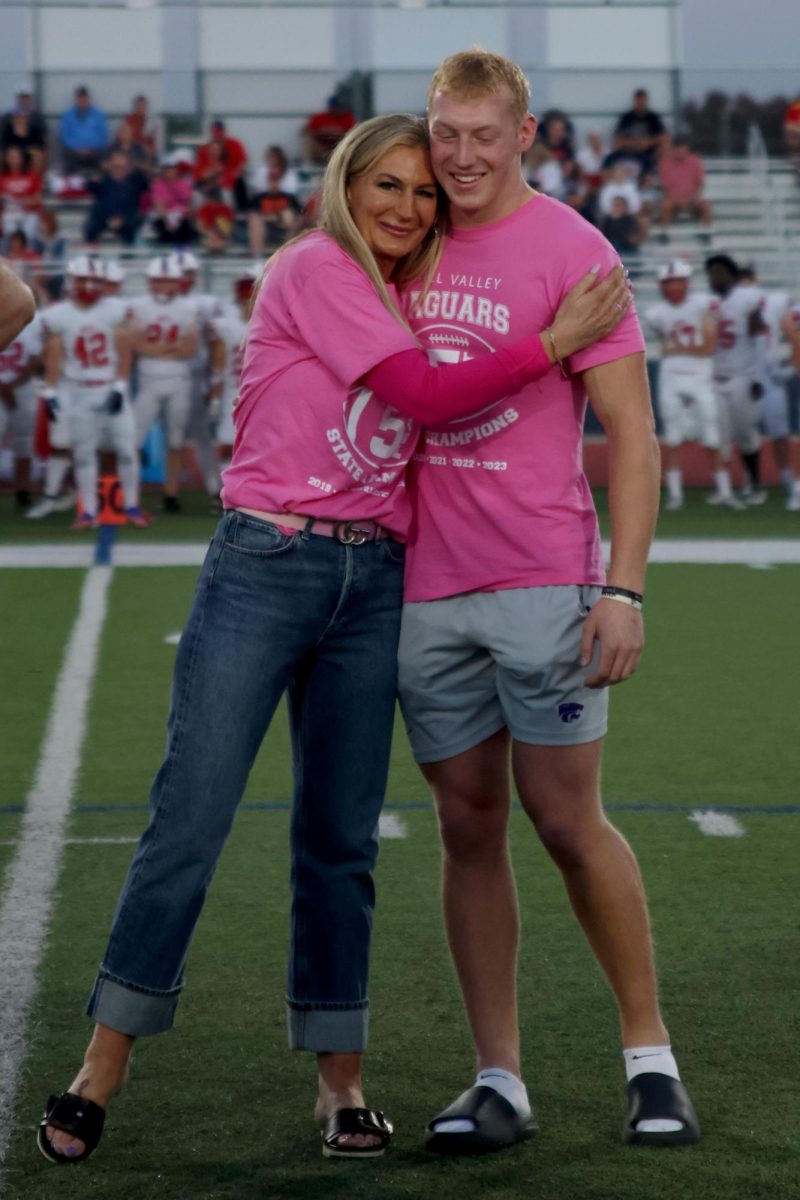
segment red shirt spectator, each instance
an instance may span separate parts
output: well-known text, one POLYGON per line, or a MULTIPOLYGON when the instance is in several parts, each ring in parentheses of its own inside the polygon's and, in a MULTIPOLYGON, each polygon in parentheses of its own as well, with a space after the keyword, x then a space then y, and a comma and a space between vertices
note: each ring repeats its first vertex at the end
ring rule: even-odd
POLYGON ((333 95, 328 99, 326 109, 310 115, 303 130, 306 142, 306 152, 313 162, 324 162, 334 147, 357 122, 353 113, 345 107, 338 95, 333 95))
POLYGON ((199 146, 194 171, 195 179, 199 182, 208 183, 234 192, 247 162, 247 153, 242 143, 236 139, 226 135, 225 124, 221 121, 214 121, 211 125, 209 142, 199 146))
POLYGON ((0 178, 0 199, 17 209, 23 209, 27 211, 36 210, 41 205, 42 181, 40 174, 27 165, 21 151, 13 146, 6 151, 4 166, 0 178))

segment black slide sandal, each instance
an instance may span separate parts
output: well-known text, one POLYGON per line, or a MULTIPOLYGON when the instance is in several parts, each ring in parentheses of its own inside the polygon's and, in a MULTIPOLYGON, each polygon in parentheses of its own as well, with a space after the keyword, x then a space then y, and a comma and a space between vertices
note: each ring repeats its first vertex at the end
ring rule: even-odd
POLYGON ((60 1165, 76 1164, 86 1160, 96 1148, 102 1135, 105 1118, 105 1110, 94 1102, 65 1091, 61 1096, 51 1095, 37 1130, 37 1147, 47 1160, 60 1165), (84 1142, 85 1149, 80 1155, 70 1156, 54 1151, 46 1132, 48 1126, 67 1133, 84 1142))
POLYGON ((522 1117, 508 1100, 493 1088, 479 1085, 468 1089, 431 1121, 426 1130, 425 1145, 429 1151, 444 1155, 476 1155, 498 1151, 532 1138, 538 1127, 533 1116, 522 1117), (437 1126, 449 1120, 465 1120, 473 1122, 473 1130, 461 1132, 438 1132, 437 1126))
POLYGON ((383 1155, 393 1133, 393 1125, 382 1112, 361 1108, 344 1108, 336 1111, 325 1121, 321 1133, 323 1141, 322 1153, 324 1157, 371 1158, 383 1155), (339 1148, 339 1139, 344 1135, 368 1135, 379 1139, 378 1143, 363 1147, 347 1146, 339 1148))
POLYGON ((684 1086, 680 1081, 661 1073, 650 1072, 637 1075, 628 1083, 628 1111, 623 1131, 623 1140, 627 1145, 677 1147, 692 1145, 698 1142, 700 1137, 700 1126, 692 1103, 684 1086), (682 1128, 674 1131, 654 1132, 640 1132, 635 1128, 640 1121, 658 1119, 676 1120, 682 1122, 682 1128))

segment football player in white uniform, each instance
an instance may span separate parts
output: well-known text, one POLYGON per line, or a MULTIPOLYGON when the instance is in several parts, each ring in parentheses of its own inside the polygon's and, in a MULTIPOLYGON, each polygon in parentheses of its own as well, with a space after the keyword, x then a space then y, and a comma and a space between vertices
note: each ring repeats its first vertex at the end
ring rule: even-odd
MULTIPOLYGON (((792 310, 791 300, 786 292, 761 290, 761 304, 760 309, 764 330, 757 338, 758 378, 763 390, 761 402, 761 418, 764 435, 770 440, 780 480, 786 495, 786 506, 789 511, 800 511, 800 483, 791 463, 790 422, 788 384, 793 372, 790 360, 792 351, 789 338, 784 336, 785 324, 792 310)), ((758 287, 756 272, 748 267, 741 271, 742 282, 758 287)))
POLYGON ((174 252, 174 257, 180 264, 183 276, 183 293, 196 307, 198 331, 198 350, 191 364, 191 397, 190 436, 206 490, 212 502, 212 508, 215 513, 220 511, 218 498, 221 485, 217 454, 212 433, 212 421, 209 413, 211 374, 210 362, 214 339, 212 321, 223 314, 223 306, 214 295, 197 291, 199 263, 192 251, 180 250, 174 252))
POLYGON ((0 444, 8 430, 14 462, 14 483, 17 508, 27 509, 30 504, 31 461, 33 454, 33 438, 40 382, 36 377, 41 375, 43 364, 43 329, 41 317, 37 314, 10 345, 0 352, 0 444))
MULTIPOLYGON (((740 271, 735 261, 727 255, 717 254, 706 259, 706 269, 711 288, 715 295, 710 306, 718 325, 717 348, 714 358, 714 383, 719 405, 722 457, 729 462, 733 444, 739 449, 748 479, 742 497, 748 504, 760 504, 767 498, 760 481, 759 453, 760 445, 759 422, 762 387, 758 380, 757 336, 765 330, 760 311, 761 294, 758 289, 739 283, 740 271)), ((716 493, 708 499, 710 503, 729 503, 724 497, 716 493)))
MULTIPOLYGON (((71 449, 83 510, 73 526, 80 530, 96 526, 97 450, 109 450, 115 452, 126 514, 131 524, 145 526, 149 523, 139 507, 139 470, 133 416, 128 397, 131 356, 125 321, 127 308, 122 301, 103 296, 104 270, 101 259, 85 254, 69 262, 70 297, 46 310, 43 316, 45 330, 43 398, 51 421, 50 440, 54 449, 71 449)), ((51 494, 50 460, 46 469, 45 499, 51 494)))
POLYGON ((151 260, 147 270, 148 294, 131 301, 131 339, 137 365, 136 420, 139 446, 143 443, 153 423, 160 418, 163 422, 167 452, 167 468, 162 508, 168 512, 180 512, 179 490, 190 419, 191 360, 196 353, 198 341, 196 307, 182 296, 182 271, 173 255, 161 255, 151 260))
POLYGON ((221 469, 225 468, 231 460, 234 438, 233 409, 238 393, 245 339, 253 290, 261 269, 258 263, 247 268, 233 281, 234 303, 222 316, 214 318, 211 325, 216 338, 212 347, 212 372, 209 411, 216 428, 216 440, 221 469))
POLYGON ((679 447, 686 442, 698 442, 705 447, 718 494, 732 498, 730 476, 720 457, 720 435, 717 403, 712 384, 713 360, 717 338, 716 322, 710 311, 711 297, 706 293, 690 293, 691 267, 685 260, 677 259, 661 265, 658 272, 662 300, 646 310, 644 317, 661 344, 658 397, 659 409, 664 428, 664 462, 668 495, 665 508, 673 511, 682 507, 684 499, 679 447))

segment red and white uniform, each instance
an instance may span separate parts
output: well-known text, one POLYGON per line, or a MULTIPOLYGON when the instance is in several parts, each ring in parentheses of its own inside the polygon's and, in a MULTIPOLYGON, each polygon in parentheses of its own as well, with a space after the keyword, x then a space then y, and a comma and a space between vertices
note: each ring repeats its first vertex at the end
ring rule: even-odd
POLYGON ((56 388, 59 408, 57 416, 50 426, 50 443, 55 449, 72 449, 77 481, 86 512, 94 513, 98 450, 114 451, 120 474, 135 476, 128 487, 127 506, 136 504, 138 472, 133 471, 137 459, 134 417, 127 397, 118 412, 109 413, 109 398, 119 374, 116 341, 117 331, 127 320, 128 302, 112 297, 106 297, 89 306, 82 306, 69 299, 46 309, 42 316, 46 335, 58 335, 63 349, 60 380, 56 388))
POLYGON ((790 433, 789 401, 787 383, 792 373, 787 361, 788 348, 782 334, 781 323, 790 310, 791 304, 788 294, 781 292, 763 292, 760 310, 766 330, 756 338, 759 369, 759 379, 763 388, 761 403, 761 416, 765 434, 771 439, 788 437, 790 433))
POLYGON ((118 366, 115 342, 116 331, 126 318, 126 303, 114 298, 104 298, 88 307, 79 305, 68 299, 46 309, 42 315, 45 334, 59 336, 62 347, 61 379, 58 385, 59 413, 50 430, 50 442, 56 448, 76 450, 76 442, 93 444, 108 434, 106 423, 108 395, 118 375, 118 366))
POLYGON ((713 358, 675 353, 682 348, 696 348, 703 344, 705 324, 712 299, 709 294, 691 293, 680 305, 663 300, 649 307, 644 314, 644 319, 656 334, 663 349, 671 352, 662 356, 659 373, 659 409, 664 428, 664 442, 673 448, 687 441, 698 441, 709 448, 718 448, 720 443, 717 403, 712 384, 713 358))
MULTIPOLYGON (((191 359, 148 357, 146 352, 140 352, 137 359, 138 382, 135 408, 137 432, 140 445, 155 421, 161 416, 164 423, 167 442, 170 449, 180 449, 185 445, 190 415, 191 359)), ((184 297, 161 301, 148 294, 134 300, 131 306, 131 315, 135 328, 144 333, 146 343, 160 349, 176 343, 197 328, 196 307, 184 297)))
POLYGON ((37 399, 42 380, 30 378, 18 384, 19 377, 29 368, 32 359, 41 357, 43 348, 43 325, 41 316, 37 313, 33 320, 7 348, 0 352, 0 385, 10 385, 14 395, 15 407, 11 410, 0 400, 0 443, 8 429, 14 458, 30 458, 33 451, 33 437, 37 407, 37 399))
POLYGON ((223 446, 232 445, 235 436, 233 422, 233 406, 238 394, 244 354, 244 342, 247 329, 247 323, 237 307, 231 306, 223 316, 218 317, 211 322, 214 335, 223 342, 225 349, 225 363, 221 413, 217 426, 217 442, 223 446))
POLYGON ((714 356, 714 384, 719 407, 720 445, 725 457, 729 456, 732 443, 743 453, 754 453, 759 449, 760 439, 758 428, 760 409, 758 398, 753 396, 752 388, 758 377, 758 357, 756 339, 750 332, 749 322, 753 313, 759 310, 763 297, 762 291, 755 287, 742 285, 734 287, 725 297, 713 296, 710 307, 717 320, 718 334, 717 350, 714 356))

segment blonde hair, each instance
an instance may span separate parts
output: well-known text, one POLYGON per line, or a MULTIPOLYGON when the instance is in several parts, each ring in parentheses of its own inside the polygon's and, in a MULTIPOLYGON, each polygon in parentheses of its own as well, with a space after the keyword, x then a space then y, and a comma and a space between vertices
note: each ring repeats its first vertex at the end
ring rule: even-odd
POLYGON ((487 95, 496 95, 506 89, 510 96, 512 113, 521 123, 530 111, 531 87, 521 68, 506 57, 486 50, 480 47, 475 47, 469 50, 458 52, 444 59, 433 75, 428 90, 428 110, 430 111, 434 96, 439 91, 467 99, 481 98, 487 95))
MULTIPOLYGON (((336 146, 327 165, 323 180, 320 218, 317 227, 333 239, 361 268, 370 279, 381 301, 391 314, 405 326, 406 322, 392 300, 373 252, 360 232, 352 216, 347 196, 348 189, 355 180, 372 170, 384 155, 399 146, 421 149, 427 157, 430 146, 428 130, 424 119, 408 114, 373 117, 357 125, 336 146)), ((399 287, 423 279, 428 286, 438 267, 442 238, 436 235, 446 212, 446 197, 437 182, 436 186, 437 202, 436 216, 431 231, 414 251, 398 260, 391 281, 399 287)), ((269 268, 288 247, 308 235, 308 231, 284 245, 266 264, 254 296, 269 268)))

